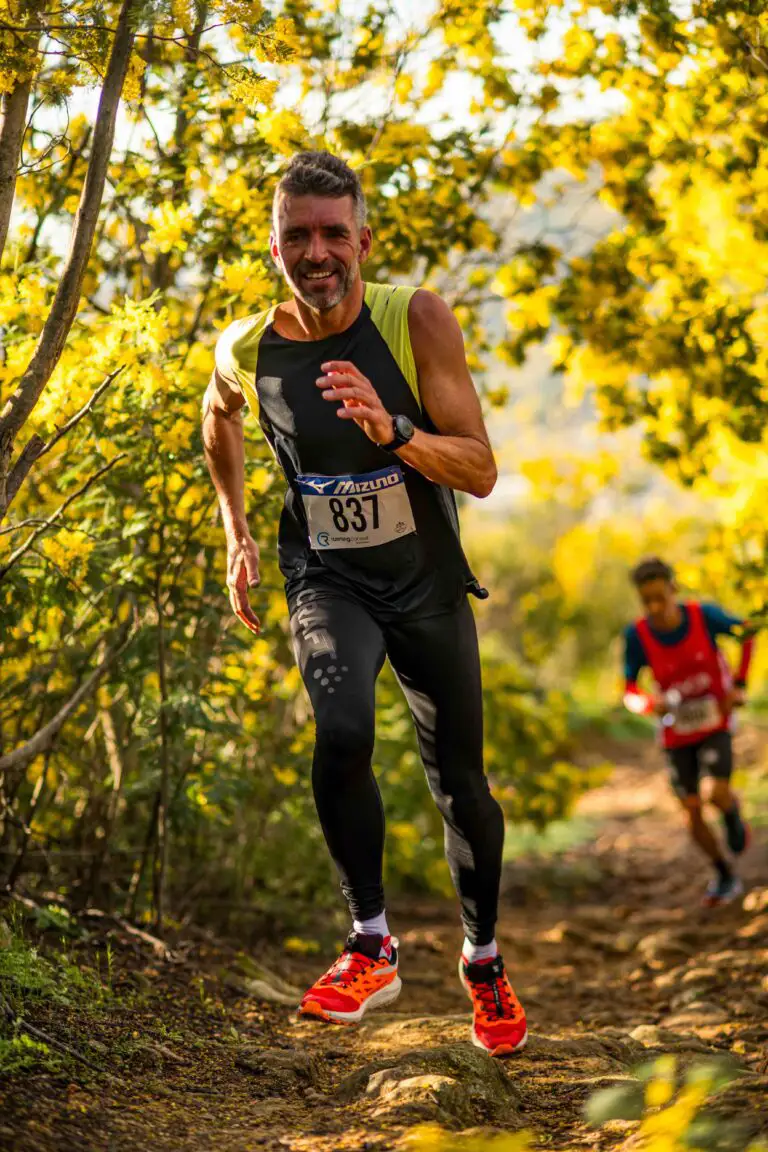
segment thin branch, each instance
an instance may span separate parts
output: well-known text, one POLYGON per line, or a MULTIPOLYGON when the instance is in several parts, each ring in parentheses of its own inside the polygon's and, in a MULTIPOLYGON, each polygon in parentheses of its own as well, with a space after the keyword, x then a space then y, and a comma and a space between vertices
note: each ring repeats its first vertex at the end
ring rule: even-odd
POLYGON ((19 522, 18 523, 4 528, 0 528, 0 536, 13 533, 26 527, 42 525, 46 522, 39 518, 32 517, 19 522))
POLYGON ((95 603, 89 596, 87 592, 52 559, 43 552, 38 549, 33 547, 30 552, 36 556, 54 569, 60 577, 73 587, 78 594, 95 608, 95 603))
POLYGON ((121 365, 108 375, 82 408, 61 428, 45 446, 40 454, 40 458, 48 453, 55 445, 61 439, 87 415, 91 412, 102 395, 111 384, 124 369, 125 365, 121 365))
POLYGON ((52 1037, 45 1032, 30 1024, 16 1013, 4 998, 0 998, 0 1011, 9 1023, 14 1024, 21 1030, 38 1040, 72 1058, 97 1073, 106 1077, 115 1084, 122 1082, 112 1074, 94 1064, 75 1049, 52 1037))
POLYGON ((50 721, 24 744, 0 758, 0 772, 5 772, 24 767, 38 755, 46 751, 53 741, 72 712, 89 696, 116 658, 123 653, 138 633, 138 626, 133 626, 106 654, 100 663, 50 721))
POLYGON ((115 465, 127 456, 125 452, 119 454, 100 469, 92 476, 74 493, 40 526, 25 541, 9 558, 8 562, 0 569, 0 583, 4 578, 10 569, 32 546, 41 535, 56 522, 68 507, 81 496, 98 480, 115 465))

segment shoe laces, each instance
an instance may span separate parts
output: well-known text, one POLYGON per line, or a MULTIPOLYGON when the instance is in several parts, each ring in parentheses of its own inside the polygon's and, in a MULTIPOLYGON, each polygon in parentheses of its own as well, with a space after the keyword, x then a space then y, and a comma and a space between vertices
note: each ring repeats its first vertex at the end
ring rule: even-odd
POLYGON ((367 967, 376 962, 361 953, 350 951, 343 951, 319 982, 321 985, 332 984, 344 987, 352 984, 367 967))
POLYGON ((502 962, 498 958, 487 966, 489 979, 479 980, 469 980, 483 1016, 501 1018, 515 1018, 520 1014, 521 1008, 506 976, 505 970, 502 962))

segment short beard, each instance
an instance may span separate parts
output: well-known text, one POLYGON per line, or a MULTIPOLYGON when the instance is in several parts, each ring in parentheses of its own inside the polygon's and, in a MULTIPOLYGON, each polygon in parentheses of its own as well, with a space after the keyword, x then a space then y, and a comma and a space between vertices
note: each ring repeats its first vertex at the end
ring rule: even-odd
POLYGON ((336 307, 346 296, 351 291, 357 277, 358 269, 357 261, 348 268, 336 291, 330 296, 324 295, 319 299, 304 291, 286 273, 286 279, 295 296, 308 307, 319 312, 327 312, 336 307))

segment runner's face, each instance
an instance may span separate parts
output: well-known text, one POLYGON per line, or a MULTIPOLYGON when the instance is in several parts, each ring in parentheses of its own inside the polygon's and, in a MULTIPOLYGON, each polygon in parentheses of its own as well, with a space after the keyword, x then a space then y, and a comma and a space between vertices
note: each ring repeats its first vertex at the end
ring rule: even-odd
POLYGON ((340 303, 350 291, 359 275, 359 265, 366 259, 371 247, 371 233, 368 227, 360 229, 355 221, 353 197, 332 198, 307 195, 298 197, 283 197, 279 205, 275 231, 270 239, 272 256, 281 268, 294 294, 309 307, 319 311, 328 311, 340 303))
POLYGON ((676 626, 678 614, 677 609, 677 594, 675 585, 671 581, 660 578, 647 581, 640 586, 639 593, 647 616, 652 626, 660 630, 670 630, 676 626))

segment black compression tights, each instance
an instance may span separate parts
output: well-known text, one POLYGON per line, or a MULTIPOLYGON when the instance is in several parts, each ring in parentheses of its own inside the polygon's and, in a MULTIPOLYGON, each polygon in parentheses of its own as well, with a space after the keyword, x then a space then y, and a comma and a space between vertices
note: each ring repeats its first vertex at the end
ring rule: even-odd
POLYGON ((485 944, 494 938, 504 832, 502 811, 490 792, 484 772, 480 665, 474 618, 466 599, 454 613, 393 624, 379 624, 364 607, 335 594, 306 589, 291 601, 291 622, 297 660, 315 712, 316 742, 313 764, 313 789, 320 821, 354 919, 369 919, 384 910, 382 875, 384 819, 380 794, 371 766, 374 741, 375 681, 387 655, 404 690, 413 716, 430 791, 444 819, 446 855, 460 900, 465 931, 472 943, 485 944))

